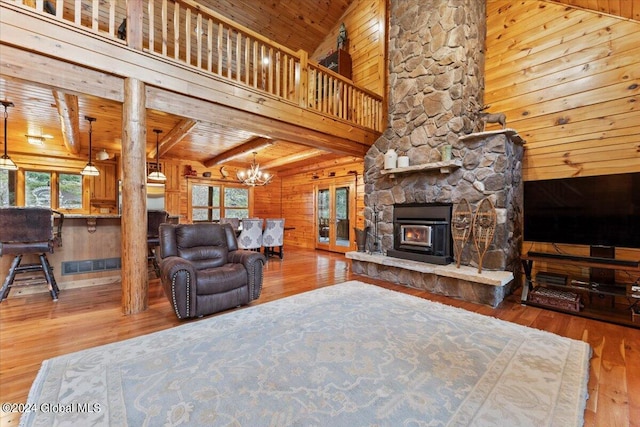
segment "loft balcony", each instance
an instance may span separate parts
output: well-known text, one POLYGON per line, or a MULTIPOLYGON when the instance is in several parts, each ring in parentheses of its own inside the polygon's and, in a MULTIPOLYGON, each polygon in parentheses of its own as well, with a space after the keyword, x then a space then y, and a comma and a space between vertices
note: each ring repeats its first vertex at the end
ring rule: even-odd
MULTIPOLYGON (((362 157, 386 126, 384 97, 355 85, 352 81, 310 60, 308 52, 291 50, 260 35, 191 0, 142 0, 133 2, 121 0, 54 0, 16 1, 0 0, 0 27, 2 54, 0 73, 4 78, 15 78, 48 85, 69 93, 80 93, 122 103, 124 98, 123 80, 136 79, 146 84, 145 109, 177 115, 192 121, 212 121, 212 115, 218 124, 241 128, 251 134, 277 138, 342 155, 362 157)), ((200 160, 207 168, 225 159, 225 152, 218 152, 200 160)), ((239 148, 234 146, 229 152, 237 155, 239 148)))

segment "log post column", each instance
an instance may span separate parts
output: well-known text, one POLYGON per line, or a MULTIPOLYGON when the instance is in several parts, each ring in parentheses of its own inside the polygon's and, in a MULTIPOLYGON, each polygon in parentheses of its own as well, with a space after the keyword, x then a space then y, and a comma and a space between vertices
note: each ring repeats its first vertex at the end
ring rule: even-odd
POLYGON ((122 309, 124 314, 132 314, 141 312, 147 309, 148 305, 147 239, 146 188, 146 133, 145 84, 137 79, 127 78, 124 83, 124 98, 122 124, 122 210, 121 225, 122 245, 121 249, 122 259, 122 309))

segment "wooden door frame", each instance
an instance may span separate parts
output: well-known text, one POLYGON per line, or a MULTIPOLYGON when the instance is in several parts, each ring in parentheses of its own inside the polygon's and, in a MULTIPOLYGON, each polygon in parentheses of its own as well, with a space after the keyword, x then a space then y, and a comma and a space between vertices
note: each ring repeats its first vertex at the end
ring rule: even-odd
POLYGON ((356 204, 355 183, 351 176, 339 177, 323 179, 314 184, 313 200, 314 206, 314 237, 314 245, 315 249, 325 250, 333 252, 343 253, 355 250, 355 240, 353 228, 356 223, 356 204), (325 189, 329 189, 332 199, 335 195, 335 189, 339 187, 347 187, 349 190, 349 211, 348 215, 349 223, 349 246, 339 246, 335 244, 335 235, 336 231, 335 218, 335 207, 331 200, 330 213, 330 221, 332 225, 329 232, 330 237, 328 244, 319 243, 318 236, 319 225, 318 222, 318 196, 319 190, 325 189))

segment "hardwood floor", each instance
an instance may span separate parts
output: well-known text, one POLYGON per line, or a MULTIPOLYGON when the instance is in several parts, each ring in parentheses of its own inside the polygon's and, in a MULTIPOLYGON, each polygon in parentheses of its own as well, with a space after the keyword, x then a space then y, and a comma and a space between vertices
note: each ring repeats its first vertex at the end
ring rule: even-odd
MULTIPOLYGON (((318 251, 287 248, 283 262, 274 257, 266 264, 264 285, 261 297, 253 305, 353 279, 359 280, 476 312, 588 342, 593 348, 589 384, 589 398, 585 415, 585 426, 623 426, 640 427, 640 330, 601 322, 519 304, 519 289, 496 309, 485 306, 469 303, 355 275, 350 270, 350 262, 341 255, 318 251)), ((52 302, 47 292, 26 296, 10 295, 8 299, 0 304, 0 402, 25 402, 31 385, 43 360, 64 354, 145 334, 183 324, 174 315, 156 279, 150 282, 149 309, 141 314, 126 316, 121 313, 120 288, 111 284, 63 291, 58 302, 52 302)), ((11 426, 18 424, 19 414, 1 412, 0 425, 11 426)))

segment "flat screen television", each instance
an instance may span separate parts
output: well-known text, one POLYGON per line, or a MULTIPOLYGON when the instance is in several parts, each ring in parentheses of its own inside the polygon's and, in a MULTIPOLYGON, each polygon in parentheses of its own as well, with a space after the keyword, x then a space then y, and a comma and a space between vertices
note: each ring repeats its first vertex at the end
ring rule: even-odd
POLYGON ((640 248, 640 172, 585 177, 530 181, 524 181, 524 241, 539 242, 634 248, 640 248))

